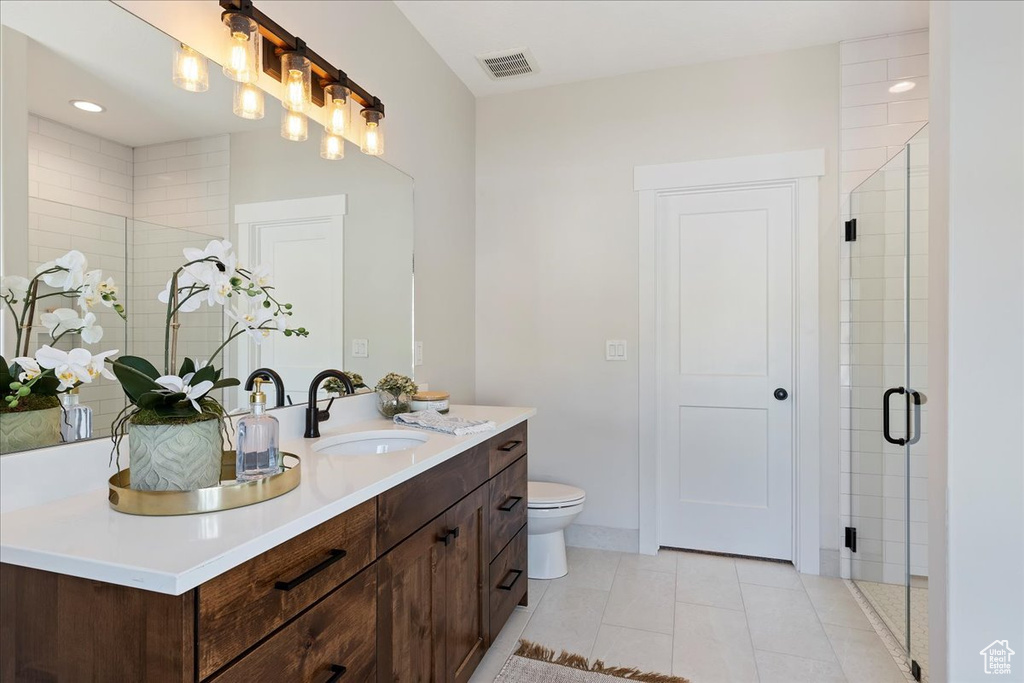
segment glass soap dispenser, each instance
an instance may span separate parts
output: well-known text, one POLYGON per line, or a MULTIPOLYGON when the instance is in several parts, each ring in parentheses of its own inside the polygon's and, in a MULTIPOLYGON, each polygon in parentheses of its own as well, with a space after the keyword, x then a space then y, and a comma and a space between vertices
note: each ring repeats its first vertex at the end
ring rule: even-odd
POLYGON ((250 396, 250 414, 239 420, 237 439, 236 479, 241 482, 256 480, 277 473, 280 466, 279 443, 279 421, 274 417, 266 414, 266 395, 261 389, 262 379, 256 377, 254 390, 250 396))
POLYGON ((61 401, 63 408, 61 420, 61 430, 63 441, 67 443, 92 438, 93 422, 93 410, 88 406, 80 404, 79 389, 77 386, 66 393, 62 394, 61 401))

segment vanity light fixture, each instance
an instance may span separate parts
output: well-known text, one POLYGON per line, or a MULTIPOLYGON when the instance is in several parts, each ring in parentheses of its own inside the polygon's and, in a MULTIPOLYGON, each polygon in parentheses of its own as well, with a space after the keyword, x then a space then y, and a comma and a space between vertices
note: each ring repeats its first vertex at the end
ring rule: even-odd
POLYGON ((223 67, 223 74, 238 83, 253 83, 258 80, 261 64, 260 56, 262 43, 258 24, 252 18, 237 12, 226 12, 221 16, 226 29, 226 54, 223 67))
POLYGON ((173 68, 173 81, 176 86, 190 92, 206 92, 209 87, 209 77, 207 60, 205 56, 181 42, 175 50, 173 68))
POLYGON ((106 110, 103 106, 93 102, 85 100, 70 100, 69 104, 80 110, 91 113, 100 113, 106 110))
MULTIPOLYGON (((242 49, 246 54, 245 64, 254 53, 257 60, 257 73, 261 70, 283 84, 282 102, 286 109, 282 122, 282 135, 288 140, 306 140, 308 124, 307 116, 315 107, 324 106, 326 135, 335 136, 352 135, 351 109, 353 101, 363 108, 363 116, 368 121, 359 144, 367 154, 379 155, 383 153, 383 138, 379 123, 384 117, 384 106, 381 101, 349 78, 347 74, 307 47, 303 40, 291 34, 254 6, 252 0, 218 0, 223 10, 222 20, 228 28, 229 51, 225 62, 224 73, 233 78, 243 72, 235 66, 242 64, 242 49), (243 38, 246 34, 248 46, 243 47, 243 38), (299 116, 289 116, 288 111, 299 116)), ((339 156, 326 158, 342 158, 345 144, 340 140, 339 156)), ((334 143, 322 138, 322 143, 333 149, 334 143)))
POLYGON ((382 156, 384 149, 384 143, 383 132, 379 124, 384 117, 383 110, 372 107, 367 107, 360 112, 365 120, 361 146, 361 151, 367 155, 376 156, 382 156))
POLYGON ((320 151, 320 156, 327 160, 339 160, 344 158, 344 138, 339 135, 332 134, 329 130, 325 129, 322 133, 320 151))
POLYGON ((236 83, 234 88, 233 109, 234 114, 244 119, 257 120, 264 118, 264 93, 257 85, 251 83, 236 83))
POLYGON ((912 81, 905 81, 907 80, 898 82, 888 88, 890 93, 897 94, 910 91, 916 87, 916 82, 912 81))
POLYGON ((299 142, 305 141, 308 137, 308 120, 305 114, 293 111, 285 108, 282 113, 281 136, 287 140, 299 142))

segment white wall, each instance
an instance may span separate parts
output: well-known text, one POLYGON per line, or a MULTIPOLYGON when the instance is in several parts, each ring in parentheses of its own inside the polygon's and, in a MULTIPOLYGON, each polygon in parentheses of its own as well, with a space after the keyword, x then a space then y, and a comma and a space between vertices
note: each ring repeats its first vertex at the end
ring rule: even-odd
MULTIPOLYGON (((826 149, 827 173, 820 186, 821 338, 822 415, 832 415, 831 439, 823 439, 822 462, 831 461, 838 477, 838 275, 837 172, 839 77, 838 45, 676 68, 480 99, 477 120, 477 388, 479 402, 538 405, 539 416, 531 422, 531 477, 569 482, 587 490, 587 505, 579 520, 582 525, 634 530, 638 528, 638 199, 632 188, 633 166, 816 148, 826 149), (605 362, 605 339, 628 339, 630 355, 628 362, 605 362)), ((618 537, 636 547, 636 532, 618 537)))
MULTIPOLYGON (((391 2, 290 2, 283 0, 263 0, 259 8, 384 101, 387 115, 384 126, 386 137, 385 160, 415 178, 416 337, 424 343, 424 365, 416 369, 416 378, 434 388, 449 390, 457 402, 471 402, 475 399, 474 331, 474 174, 475 98, 391 2)), ((118 3, 163 30, 209 54, 219 50, 222 27, 217 2, 184 0, 177 1, 122 0, 118 3)), ((274 102, 267 102, 268 115, 276 115, 274 102)))
MULTIPOLYGON (((933 299, 948 302, 948 306, 948 387, 932 386, 932 394, 944 393, 948 431, 945 497, 932 496, 931 525, 942 526, 947 517, 946 633, 932 633, 932 652, 947 652, 945 681, 986 680, 979 651, 995 639, 1006 640, 1017 653, 1012 659, 1013 673, 1006 680, 1024 680, 1024 491, 1024 238, 1024 3, 974 1, 949 3, 933 8, 933 79, 943 81, 939 97, 932 99, 933 147, 940 151, 932 184, 932 233, 941 232, 948 241, 948 285, 932 279, 933 299), (944 649, 941 636, 949 637, 944 649)), ((935 597, 929 605, 941 607, 941 597, 935 597)))

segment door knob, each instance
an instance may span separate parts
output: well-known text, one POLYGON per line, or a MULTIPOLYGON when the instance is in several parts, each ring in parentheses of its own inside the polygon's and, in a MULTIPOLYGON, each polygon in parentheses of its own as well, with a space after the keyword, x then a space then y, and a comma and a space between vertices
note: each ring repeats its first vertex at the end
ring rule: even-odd
POLYGON ((777 400, 782 401, 788 399, 788 393, 786 389, 779 387, 774 392, 774 396, 777 400))

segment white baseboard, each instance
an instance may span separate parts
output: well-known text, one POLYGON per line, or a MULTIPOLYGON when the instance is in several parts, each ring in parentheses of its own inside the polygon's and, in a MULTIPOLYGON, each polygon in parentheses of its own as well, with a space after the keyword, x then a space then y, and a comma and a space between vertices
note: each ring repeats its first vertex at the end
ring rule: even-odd
POLYGON ((639 530, 588 525, 572 524, 565 530, 566 544, 570 546, 633 553, 637 553, 639 549, 639 530))

